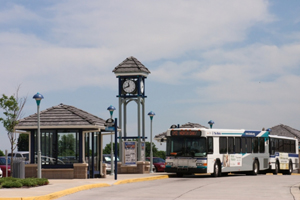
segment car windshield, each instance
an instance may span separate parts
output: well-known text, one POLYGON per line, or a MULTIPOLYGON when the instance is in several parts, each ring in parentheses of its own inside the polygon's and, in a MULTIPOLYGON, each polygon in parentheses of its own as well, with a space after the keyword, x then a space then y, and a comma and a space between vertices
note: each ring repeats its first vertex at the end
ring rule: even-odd
POLYGON ((168 137, 167 140, 167 150, 166 155, 170 156, 171 155, 179 156, 196 157, 201 157, 206 156, 206 138, 202 137, 192 137, 188 136, 190 137, 168 137))
MULTIPOLYGON (((4 158, 0 158, 0 165, 6 165, 6 159, 4 158)), ((8 165, 10 165, 10 159, 8 159, 8 165)))
POLYGON ((166 161, 164 159, 160 158, 153 158, 153 162, 156 163, 164 163, 166 161))

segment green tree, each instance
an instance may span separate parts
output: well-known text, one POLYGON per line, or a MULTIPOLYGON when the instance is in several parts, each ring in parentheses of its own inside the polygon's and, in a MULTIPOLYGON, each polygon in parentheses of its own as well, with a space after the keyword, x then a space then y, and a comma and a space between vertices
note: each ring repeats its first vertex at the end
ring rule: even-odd
POLYGON ((5 155, 1 149, 0 152, 0 156, 5 156, 5 155))
POLYGON ((154 157, 159 157, 165 159, 166 157, 166 152, 164 151, 158 151, 154 157))
POLYGON ((17 147, 18 145, 18 151, 29 151, 29 135, 27 134, 20 134, 18 140, 17 147))
MULTIPOLYGON (((111 143, 107 143, 109 144, 106 144, 105 148, 103 150, 103 154, 110 154, 111 152, 111 143)), ((119 155, 119 143, 117 143, 117 155, 119 155)), ((113 143, 113 152, 114 151, 115 151, 114 147, 115 148, 114 144, 115 146, 115 143, 113 143)))
POLYGON ((60 135, 59 138, 58 144, 59 156, 74 156, 75 154, 75 136, 72 134, 62 134, 64 135, 60 135))
POLYGON ((0 120, 3 124, 4 128, 6 129, 9 140, 11 147, 11 173, 13 170, 13 152, 17 146, 17 134, 15 131, 15 127, 18 123, 19 120, 22 116, 22 111, 26 102, 27 98, 28 97, 19 98, 18 94, 20 86, 17 89, 16 93, 9 97, 4 94, 3 94, 1 99, 0 97, 0 108, 4 110, 3 114, 4 114, 6 118, 0 118, 0 120))

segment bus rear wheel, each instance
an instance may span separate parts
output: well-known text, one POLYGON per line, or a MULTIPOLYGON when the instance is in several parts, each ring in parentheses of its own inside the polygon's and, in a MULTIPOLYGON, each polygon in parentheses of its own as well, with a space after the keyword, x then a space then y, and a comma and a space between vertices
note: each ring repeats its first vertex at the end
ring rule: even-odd
POLYGON ((286 174, 289 175, 291 175, 293 171, 293 165, 291 160, 289 163, 289 168, 286 174))
POLYGON ((276 161, 275 166, 275 174, 278 174, 280 171, 279 163, 280 162, 276 161))
POLYGON ((257 175, 259 172, 259 165, 257 160, 255 160, 253 164, 252 176, 253 175, 257 175))

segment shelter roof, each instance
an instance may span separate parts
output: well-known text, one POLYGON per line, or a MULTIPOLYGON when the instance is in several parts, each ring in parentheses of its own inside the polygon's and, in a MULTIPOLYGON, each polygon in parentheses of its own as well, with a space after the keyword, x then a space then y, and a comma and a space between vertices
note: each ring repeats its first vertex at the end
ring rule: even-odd
POLYGON ((135 57, 132 56, 125 59, 125 60, 116 67, 115 68, 113 71, 116 75, 136 73, 149 74, 150 72, 140 61, 135 58, 135 57))
MULTIPOLYGON (((105 129, 104 125, 105 121, 101 118, 91 114, 87 112, 70 105, 59 104, 59 105, 49 108, 40 112, 40 129, 72 129, 79 128, 79 129, 99 131, 105 129)), ((37 129, 37 113, 33 114, 20 120, 18 124, 15 129, 18 130, 24 130, 37 129)))
POLYGON ((270 134, 273 135, 283 136, 292 137, 296 137, 300 142, 300 131, 283 124, 279 124, 281 125, 277 125, 271 128, 271 130, 270 134))

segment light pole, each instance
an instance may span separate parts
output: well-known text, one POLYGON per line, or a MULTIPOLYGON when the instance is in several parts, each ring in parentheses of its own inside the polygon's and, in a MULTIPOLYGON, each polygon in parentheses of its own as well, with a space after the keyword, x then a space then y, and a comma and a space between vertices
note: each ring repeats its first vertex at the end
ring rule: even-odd
POLYGON ((211 120, 207 123, 209 124, 211 129, 212 129, 212 127, 214 123, 214 122, 215 121, 211 120))
POLYGON ((151 123, 150 128, 150 173, 153 173, 153 166, 152 168, 153 162, 153 158, 152 143, 152 126, 153 116, 156 114, 152 111, 151 110, 148 114, 148 116, 150 116, 151 123))
POLYGON ((37 136, 38 140, 38 161, 37 163, 38 165, 37 178, 42 178, 41 173, 41 142, 40 125, 40 103, 43 98, 44 98, 42 94, 38 93, 33 96, 33 97, 36 101, 37 105, 37 109, 38 123, 38 132, 37 136))
MULTIPOLYGON (((111 134, 111 175, 114 175, 114 167, 113 152, 113 134, 111 134)), ((106 109, 109 110, 111 118, 112 120, 114 110, 115 110, 117 109, 113 106, 111 105, 106 109)))

